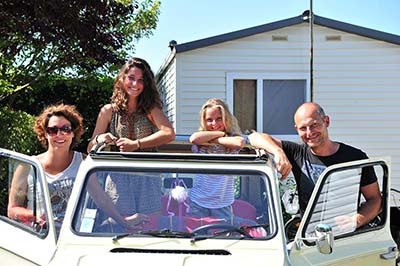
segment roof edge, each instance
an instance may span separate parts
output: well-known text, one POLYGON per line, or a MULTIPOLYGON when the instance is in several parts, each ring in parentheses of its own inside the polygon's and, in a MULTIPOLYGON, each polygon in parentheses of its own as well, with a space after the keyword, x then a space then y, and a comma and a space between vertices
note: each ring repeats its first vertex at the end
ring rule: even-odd
POLYGON ((257 26, 240 30, 227 33, 210 37, 189 42, 181 44, 176 45, 175 49, 177 53, 183 52, 199 48, 216 44, 237 39, 257 34, 281 28, 298 24, 304 22, 302 15, 294 17, 278 21, 257 26))
POLYGON ((364 27, 348 23, 327 18, 319 16, 314 14, 314 24, 327 27, 334 29, 339 30, 353 34, 355 34, 366 37, 391 43, 400 45, 400 36, 393 34, 364 27))
MULTIPOLYGON (((204 47, 249 36, 281 28, 296 25, 310 20, 303 15, 308 11, 304 11, 302 15, 278 21, 257 26, 210 37, 189 42, 176 45, 175 48, 176 53, 179 53, 204 47)), ((327 27, 362 36, 395 44, 400 44, 400 36, 393 34, 364 27, 344 22, 322 17, 314 14, 314 24, 327 27)))
MULTIPOLYGON (((221 43, 234 40, 245 37, 274 30, 285 27, 296 25, 305 22, 310 22, 307 16, 309 11, 307 10, 298 16, 274 22, 248 28, 223 34, 176 45, 172 50, 173 50, 163 63, 158 72, 159 73, 163 72, 177 54, 180 53, 221 43)), ((314 24, 358 35, 365 37, 398 45, 400 45, 400 35, 397 35, 381 31, 356 25, 319 16, 314 14, 314 24)))

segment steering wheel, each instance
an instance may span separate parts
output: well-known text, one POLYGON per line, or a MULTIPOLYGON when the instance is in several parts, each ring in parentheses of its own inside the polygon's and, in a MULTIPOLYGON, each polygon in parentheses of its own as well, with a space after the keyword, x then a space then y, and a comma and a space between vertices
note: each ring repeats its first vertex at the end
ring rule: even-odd
POLYGON ((233 225, 229 224, 219 223, 215 223, 217 224, 210 224, 201 226, 197 228, 192 231, 193 234, 207 234, 207 232, 213 229, 219 229, 228 230, 226 231, 232 230, 232 232, 237 232, 237 227, 233 225))

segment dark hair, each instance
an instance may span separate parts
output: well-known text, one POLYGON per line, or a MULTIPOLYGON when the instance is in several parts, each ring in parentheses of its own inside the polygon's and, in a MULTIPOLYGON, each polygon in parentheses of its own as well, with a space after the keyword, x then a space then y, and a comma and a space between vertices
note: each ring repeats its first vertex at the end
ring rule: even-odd
POLYGON ((128 99, 127 92, 123 89, 122 85, 127 74, 131 68, 136 67, 143 71, 144 87, 143 92, 139 95, 137 107, 137 112, 146 114, 150 112, 152 108, 157 107, 162 108, 161 98, 156 85, 154 75, 148 63, 143 59, 135 57, 136 58, 129 59, 121 68, 114 83, 114 87, 113 94, 111 98, 111 102, 116 111, 127 111, 128 99))
POLYGON ((41 113, 37 118, 35 122, 34 129, 36 133, 39 140, 44 148, 48 149, 48 141, 45 134, 45 131, 49 121, 52 116, 61 116, 66 118, 71 124, 74 135, 70 148, 72 148, 79 144, 81 136, 84 132, 83 123, 83 119, 80 113, 76 109, 75 105, 56 104, 58 105, 52 105, 45 107, 41 113))

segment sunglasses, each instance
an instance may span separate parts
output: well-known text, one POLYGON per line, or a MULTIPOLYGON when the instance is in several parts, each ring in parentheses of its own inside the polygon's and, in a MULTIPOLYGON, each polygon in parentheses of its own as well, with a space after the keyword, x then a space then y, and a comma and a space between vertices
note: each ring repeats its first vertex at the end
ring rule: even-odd
POLYGON ((58 134, 59 130, 63 135, 71 134, 72 130, 71 126, 64 126, 62 127, 47 127, 46 130, 47 134, 51 135, 49 136, 54 136, 58 134))

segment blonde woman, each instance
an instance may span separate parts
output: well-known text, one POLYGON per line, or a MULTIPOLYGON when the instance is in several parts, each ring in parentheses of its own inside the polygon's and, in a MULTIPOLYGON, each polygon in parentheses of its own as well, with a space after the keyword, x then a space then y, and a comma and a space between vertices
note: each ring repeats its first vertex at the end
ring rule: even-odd
MULTIPOLYGON (((200 126, 199 131, 192 134, 190 140, 193 145, 191 150, 196 153, 226 153, 233 154, 238 153, 243 147, 245 143, 236 119, 229 110, 228 106, 223 100, 214 98, 208 100, 202 107, 200 111, 200 126)), ((229 219, 232 218, 232 210, 231 205, 234 200, 234 183, 233 178, 224 176, 212 175, 198 175, 195 181, 190 194, 190 215, 198 217, 212 217, 229 219)))

